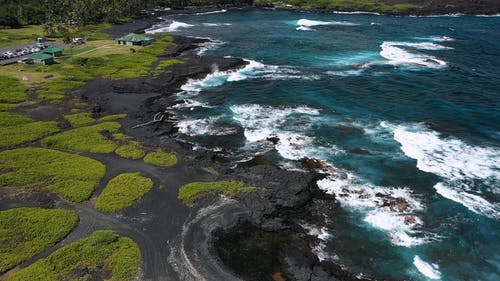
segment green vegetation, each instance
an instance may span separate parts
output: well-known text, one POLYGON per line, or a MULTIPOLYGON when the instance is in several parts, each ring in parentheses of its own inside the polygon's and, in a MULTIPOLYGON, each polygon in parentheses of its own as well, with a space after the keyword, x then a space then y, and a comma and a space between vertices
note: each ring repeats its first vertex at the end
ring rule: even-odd
POLYGON ((119 147, 115 150, 115 153, 122 157, 126 158, 135 159, 139 159, 143 157, 144 157, 145 153, 143 149, 141 149, 140 144, 139 142, 135 141, 129 141, 129 143, 125 145, 123 145, 119 147))
POLYGON ((37 187, 43 187, 48 190, 55 192, 68 200, 75 202, 81 202, 88 199, 105 173, 105 166, 98 161, 86 157, 43 148, 19 148, 21 149, 7 150, 0 153, 0 187, 8 186, 32 188, 37 187))
POLYGON ((147 154, 144 158, 144 162, 150 164, 163 167, 169 167, 173 166, 178 163, 177 162, 177 157, 175 153, 167 153, 163 151, 160 149, 156 150, 158 151, 151 152, 147 154))
POLYGON ((123 119, 123 118, 127 117, 127 114, 116 114, 112 115, 109 115, 101 117, 98 121, 102 122, 107 121, 111 121, 119 119, 123 119))
POLYGON ((7 112, 0 112, 0 134, 3 138, 0 138, 0 147, 16 145, 35 140, 52 133, 58 132, 60 129, 57 122, 53 121, 42 122, 42 121, 37 122, 23 115, 7 112))
POLYGON ((3 211, 0 211, 0 274, 8 270, 31 257, 49 248, 62 239, 75 227, 78 221, 78 217, 74 212, 66 210, 60 209, 22 208, 16 208, 3 211))
POLYGON ((61 77, 55 78, 43 84, 41 88, 37 91, 37 95, 38 99, 57 100, 63 99, 66 92, 71 89, 84 86, 87 81, 91 79, 89 75, 79 77, 66 75, 61 77))
POLYGON ((166 71, 171 65, 184 63, 184 61, 176 59, 173 59, 169 60, 163 60, 159 62, 159 63, 153 72, 153 74, 155 77, 166 71))
POLYGON ((218 181, 214 182, 195 182, 184 185, 179 190, 178 198, 188 205, 193 203, 199 198, 205 195, 216 192, 218 193, 222 193, 226 196, 231 197, 242 195, 255 191, 255 187, 246 187, 243 182, 229 181, 218 181))
POLYGON ((17 105, 11 104, 10 104, 0 103, 0 111, 7 111, 12 109, 17 105))
POLYGON ((65 115, 64 118, 74 127, 79 127, 95 122, 95 119, 91 117, 91 114, 89 113, 76 113, 78 114, 65 115))
POLYGON ((112 153, 118 146, 110 137, 106 137, 102 132, 107 132, 110 134, 115 132, 122 126, 116 122, 106 122, 90 126, 77 128, 44 138, 42 141, 42 145, 48 147, 63 149, 81 152, 104 153, 112 153))
POLYGON ((25 101, 27 98, 26 92, 26 87, 17 79, 12 77, 0 76, 0 103, 17 103, 25 101))
POLYGON ((121 174, 109 181, 106 187, 96 201, 95 208, 101 211, 110 212, 117 211, 125 208, 131 206, 133 202, 146 194, 153 186, 153 182, 150 178, 143 177, 138 173, 124 173, 126 174, 121 174))
POLYGON ((377 11, 375 12, 394 13, 417 9, 419 6, 410 3, 390 4, 383 3, 383 1, 369 0, 282 0, 278 1, 272 0, 255 0, 253 4, 260 6, 272 5, 276 7, 282 7, 286 5, 292 5, 297 7, 317 9, 342 10, 377 11))
POLYGON ((6 278, 7 281, 24 281, 28 280, 37 281, 70 280, 100 280, 107 271, 111 274, 107 281, 124 281, 131 280, 137 275, 139 268, 141 256, 140 250, 136 243, 131 239, 126 237, 121 237, 109 230, 100 230, 87 237, 79 240, 57 250, 46 258, 41 259, 27 267, 16 272, 6 278))

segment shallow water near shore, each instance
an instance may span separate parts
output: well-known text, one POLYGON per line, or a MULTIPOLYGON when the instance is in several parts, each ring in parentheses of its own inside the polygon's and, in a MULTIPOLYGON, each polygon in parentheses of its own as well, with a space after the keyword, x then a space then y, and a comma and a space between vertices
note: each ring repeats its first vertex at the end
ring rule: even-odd
POLYGON ((319 258, 337 261, 353 271, 377 277, 416 280, 500 280, 500 108, 500 18, 467 16, 447 17, 391 17, 363 14, 339 14, 254 10, 229 10, 218 13, 168 16, 162 23, 147 32, 167 30, 180 35, 210 38, 214 41, 200 48, 200 55, 244 57, 250 63, 239 71, 221 72, 214 64, 213 72, 204 79, 189 81, 177 97, 186 102, 172 108, 180 121, 180 137, 228 155, 236 163, 266 152, 285 168, 298 169, 296 161, 305 157, 322 159, 327 177, 317 183, 325 192, 335 194, 340 204, 340 211, 327 217, 327 227, 321 228, 305 223, 305 229, 323 241, 314 249, 319 258), (400 212, 382 202, 384 196, 403 198, 407 205, 400 212))

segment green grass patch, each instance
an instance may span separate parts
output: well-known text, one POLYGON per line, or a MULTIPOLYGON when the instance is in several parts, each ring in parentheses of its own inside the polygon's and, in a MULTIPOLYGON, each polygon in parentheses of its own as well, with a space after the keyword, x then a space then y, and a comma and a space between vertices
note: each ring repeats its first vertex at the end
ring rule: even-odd
POLYGON ((60 209, 22 208, 15 208, 0 212, 0 273, 3 273, 31 257, 49 248, 62 239, 75 227, 78 221, 78 217, 74 212, 66 210, 60 209))
POLYGON ((98 124, 74 129, 51 136, 47 137, 42 140, 42 145, 48 147, 82 152, 101 153, 112 153, 118 146, 110 137, 106 137, 103 133, 106 132, 110 135, 118 130, 122 126, 116 122, 105 122, 98 124))
POLYGON ((282 7, 286 5, 291 5, 299 7, 318 9, 339 10, 351 10, 370 11, 388 13, 404 12, 417 9, 422 7, 409 3, 402 3, 393 5, 384 3, 380 1, 370 0, 283 0, 279 1, 273 0, 257 0, 253 3, 257 5, 266 5, 271 4, 276 7, 282 7))
POLYGON ((137 275, 140 265, 141 255, 139 247, 132 239, 125 237, 121 237, 109 230, 103 230, 95 232, 89 236, 72 243, 57 250, 47 257, 39 260, 25 268, 14 273, 6 278, 7 281, 19 281, 34 280, 43 281, 66 280, 100 280, 109 273, 110 277, 106 281, 125 281, 132 280, 137 275))
POLYGON ((14 108, 17 105, 12 104, 0 103, 0 111, 8 111, 14 108))
POLYGON ((156 76, 157 76, 163 72, 167 71, 167 70, 171 65, 184 63, 184 61, 176 59, 172 59, 168 60, 161 60, 157 66, 153 73, 155 77, 156 76))
POLYGON ((249 187, 245 186, 243 182, 229 181, 217 181, 215 182, 195 182, 187 184, 183 186, 179 189, 178 198, 184 202, 184 203, 189 205, 195 202, 199 198, 208 194, 214 193, 222 193, 226 196, 231 197, 242 195, 255 191, 255 187, 249 187))
POLYGON ((95 122, 95 119, 91 117, 91 113, 76 113, 78 114, 65 115, 64 118, 74 127, 80 127, 95 122))
POLYGON ((109 34, 105 33, 93 33, 87 37, 87 41, 105 40, 108 40, 109 38, 109 34))
POLYGON ((48 190, 55 192, 68 200, 75 202, 81 202, 88 199, 105 173, 105 166, 98 161, 85 157, 68 153, 42 148, 19 148, 21 149, 7 150, 0 153, 0 187, 7 186, 31 188, 39 187, 43 187, 48 190))
POLYGON ((167 153, 160 149, 157 150, 153 152, 149 152, 144 158, 144 162, 150 164, 162 167, 169 167, 173 166, 178 163, 177 162, 177 157, 175 153, 167 153))
POLYGON ((85 77, 75 78, 72 76, 65 76, 56 78, 49 81, 42 85, 42 87, 37 91, 37 95, 38 99, 53 100, 59 100, 64 98, 66 92, 72 89, 84 86, 87 81, 90 80, 90 77, 85 77))
POLYGON ((35 43, 38 37, 43 37, 43 30, 41 25, 29 25, 31 26, 26 26, 22 28, 10 29, 0 29, 0 48, 6 48, 28 43, 35 43))
POLYGON ((57 122, 53 121, 35 121, 23 115, 7 112, 0 112, 0 135, 2 136, 0 139, 0 147, 17 145, 38 139, 46 135, 57 132, 60 130, 57 122))
POLYGON ((106 187, 96 201, 95 208, 101 211, 109 212, 118 211, 127 207, 131 206, 133 202, 146 194, 153 186, 153 181, 150 179, 142 176, 138 173, 124 173, 126 174, 121 174, 109 181, 106 187))
POLYGON ((19 103, 27 100, 26 88, 21 82, 21 81, 15 78, 11 77, 4 76, 0 76, 0 103, 19 103))
POLYGON ((122 119, 128 116, 126 115, 128 114, 113 114, 115 115, 110 115, 104 116, 99 119, 100 122, 109 121, 117 120, 118 119, 122 119))
POLYGON ((145 153, 143 149, 141 147, 138 141, 129 141, 129 143, 124 145, 119 146, 115 151, 116 154, 124 158, 135 159, 139 159, 143 157, 144 157, 145 153))

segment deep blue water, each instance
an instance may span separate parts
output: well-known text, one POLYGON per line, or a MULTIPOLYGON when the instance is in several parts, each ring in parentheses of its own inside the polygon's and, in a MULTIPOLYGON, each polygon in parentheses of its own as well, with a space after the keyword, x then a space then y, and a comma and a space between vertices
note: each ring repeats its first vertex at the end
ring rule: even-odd
POLYGON ((256 10, 237 10, 203 15, 180 15, 168 17, 165 23, 156 27, 177 34, 209 38, 218 41, 202 50, 202 55, 233 56, 252 61, 245 69, 235 72, 219 72, 214 64, 214 72, 205 79, 188 83, 178 97, 188 104, 176 108, 184 138, 198 141, 201 146, 222 150, 236 161, 243 161, 256 154, 265 154, 276 158, 285 168, 297 168, 295 160, 305 157, 321 159, 336 169, 324 169, 329 176, 317 184, 326 192, 335 193, 342 207, 329 218, 329 227, 321 229, 304 221, 304 227, 324 241, 315 249, 319 257, 338 261, 354 271, 378 277, 392 277, 413 280, 500 280, 500 17, 391 17, 363 14, 308 13, 256 10), (398 212, 383 204, 378 193, 403 198, 409 203, 409 208, 398 212), (281 140, 276 146, 266 139, 273 136, 281 140), (244 135, 238 134, 235 125, 244 128, 244 135))

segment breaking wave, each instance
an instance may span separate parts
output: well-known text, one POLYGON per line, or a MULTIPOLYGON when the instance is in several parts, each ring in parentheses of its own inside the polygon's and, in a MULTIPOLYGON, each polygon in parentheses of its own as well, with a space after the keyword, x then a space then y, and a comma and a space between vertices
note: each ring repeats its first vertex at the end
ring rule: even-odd
POLYGON ((152 34, 166 32, 172 32, 176 31, 181 28, 186 28, 193 27, 194 25, 182 22, 176 21, 172 21, 169 25, 165 26, 166 23, 162 23, 155 25, 149 29, 145 30, 145 33, 152 34))
POLYGON ((384 58, 388 60, 390 64, 397 65, 420 66, 431 68, 441 68, 447 66, 446 62, 435 57, 418 51, 419 50, 447 50, 452 48, 446 47, 435 43, 429 42, 414 43, 412 42, 401 42, 385 41, 380 46, 381 48, 380 55, 384 58))
POLYGON ((500 193, 500 187, 494 185, 500 178, 500 150, 492 147, 473 146, 453 137, 444 138, 438 133, 419 125, 414 126, 395 126, 394 131, 394 139, 401 144, 401 149, 405 155, 416 160, 418 169, 427 172, 435 174, 443 178, 444 182, 437 183, 434 187, 439 194, 446 198, 461 204, 473 212, 493 218, 500 218, 500 204, 491 202, 484 198, 484 194, 491 194, 495 195, 500 193), (482 187, 474 180, 480 180, 493 183, 491 187, 482 187))
POLYGON ((413 262, 414 266, 418 269, 419 272, 430 279, 440 279, 441 277, 441 273, 439 270, 439 266, 436 264, 430 264, 424 261, 423 261, 418 255, 414 257, 413 262))

